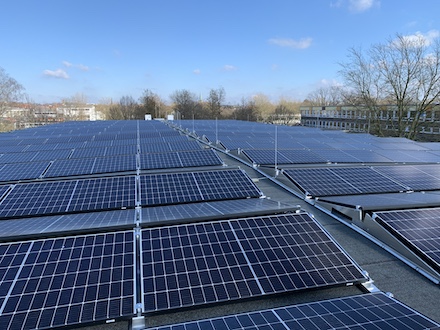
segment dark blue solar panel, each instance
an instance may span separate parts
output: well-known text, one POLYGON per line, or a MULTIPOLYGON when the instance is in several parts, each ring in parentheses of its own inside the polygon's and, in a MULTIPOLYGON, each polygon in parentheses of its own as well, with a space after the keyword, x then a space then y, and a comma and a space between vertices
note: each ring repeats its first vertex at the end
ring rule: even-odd
MULTIPOLYGON (((373 167, 374 170, 391 178, 412 190, 435 190, 440 189, 440 175, 436 177, 422 170, 425 169, 432 168, 430 165, 429 167, 421 165, 417 166, 403 165, 400 166, 377 166, 373 167)), ((434 165, 436 171, 440 170, 440 165, 434 165)))
MULTIPOLYGON (((242 151, 253 163, 263 165, 271 165, 275 164, 275 152, 274 150, 266 149, 246 149, 242 151)), ((287 164, 292 163, 289 159, 283 156, 281 152, 277 152, 277 164, 287 164)))
POLYGON ((305 214, 263 217, 226 221, 221 221, 147 229, 142 230, 142 269, 145 311, 154 311, 230 300, 272 293, 277 293, 331 285, 351 283, 366 280, 360 270, 316 224, 312 218, 305 214), (250 245, 256 245, 255 250, 250 249, 250 245))
POLYGON ((62 181, 60 182, 32 183, 26 184, 17 184, 0 204, 0 217, 3 218, 15 217, 29 215, 47 214, 65 212, 70 200, 72 194, 76 185, 76 181, 62 181))
POLYGON ((435 269, 440 273, 440 208, 434 208, 430 209, 422 209, 402 210, 375 212, 375 219, 407 246, 410 246, 415 253, 420 256, 435 269))
POLYGON ((89 147, 87 148, 79 148, 75 149, 70 158, 86 158, 97 157, 101 157, 105 156, 106 149, 104 148, 93 148, 89 147))
POLYGON ((0 181, 13 181, 31 179, 36 179, 40 177, 48 166, 49 166, 49 162, 33 162, 29 163, 24 163, 8 164, 0 165, 0 181))
POLYGON ((140 169, 152 169, 171 168, 175 168, 182 167, 182 163, 177 153, 173 152, 168 152, 166 153, 160 153, 140 154, 140 169))
POLYGON ((22 236, 38 236, 37 234, 66 232, 70 231, 85 230, 95 228, 122 227, 131 226, 135 225, 135 209, 127 209, 125 210, 119 210, 72 214, 65 214, 53 216, 34 217, 18 219, 4 220, 0 221, 0 237, 4 238, 22 236))
POLYGON ((44 177, 48 178, 53 177, 63 177, 70 176, 91 174, 93 167, 95 163, 95 158, 77 159, 73 159, 57 160, 52 163, 50 167, 45 174, 44 177))
POLYGON ((92 172, 95 173, 107 173, 129 171, 135 171, 137 168, 136 162, 136 158, 135 154, 122 155, 110 157, 100 157, 96 158, 94 166, 92 172))
POLYGON ((10 260, 7 278, 12 277, 14 281, 1 282, 5 288, 9 286, 8 296, 2 307, 0 318, 0 325, 5 329, 23 329, 48 328, 117 318, 134 314, 134 235, 132 231, 50 239, 24 243, 21 247, 17 243, 0 245, 3 259, 10 260))
POLYGON ((0 163, 14 163, 27 162, 31 162, 33 158, 37 155, 37 152, 24 152, 20 153, 13 153, 3 154, 3 155, 0 159, 0 163))
POLYGON ((125 155, 135 155, 137 152, 137 145, 136 144, 132 145, 123 145, 107 146, 105 156, 125 155))
POLYGON ((300 329, 314 330, 331 329, 392 329, 413 330, 438 329, 439 324, 383 293, 368 294, 332 299, 284 307, 208 319, 153 328, 150 330, 214 330, 218 329, 229 330, 256 330, 260 329, 273 330, 300 329))
POLYGON ((313 196, 349 195, 353 194, 370 193, 381 193, 405 191, 408 188, 399 184, 368 167, 330 167, 328 168, 292 169, 283 169, 283 173, 296 184, 305 192, 313 196))
POLYGON ((216 153, 212 150, 196 150, 194 151, 183 151, 177 153, 182 163, 183 167, 190 167, 207 166, 222 165, 223 163, 216 153))
POLYGON ((94 179, 71 181, 59 181, 39 183, 17 184, 0 203, 0 218, 19 217, 33 215, 46 215, 70 212, 97 210, 117 209, 129 207, 133 208, 136 204, 135 181, 135 177, 132 176, 128 177, 109 177, 94 179))
POLYGON ((102 178, 86 180, 79 180, 74 192, 69 201, 69 204, 66 210, 69 212, 74 211, 99 210, 129 208, 133 208, 136 206, 135 185, 135 177, 131 176, 124 177, 118 177, 102 178))
POLYGON ((246 174, 240 170, 223 170, 221 171, 212 171, 188 173, 175 173, 151 175, 144 175, 140 177, 141 191, 141 199, 142 205, 155 205, 170 204, 200 201, 218 200, 253 197, 260 197, 261 193, 246 174))

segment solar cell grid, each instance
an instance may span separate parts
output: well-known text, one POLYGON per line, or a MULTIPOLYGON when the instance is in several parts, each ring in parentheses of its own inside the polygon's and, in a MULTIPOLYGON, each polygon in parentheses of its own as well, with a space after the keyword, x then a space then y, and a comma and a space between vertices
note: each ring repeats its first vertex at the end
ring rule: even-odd
POLYGON ((287 177, 301 188, 304 192, 314 196, 320 196, 354 194, 359 194, 360 190, 349 184, 342 178, 336 175, 327 168, 306 169, 302 168, 303 169, 291 169, 293 170, 284 169, 283 172, 287 177))
POLYGON ((89 147, 91 148, 76 148, 72 154, 70 158, 72 159, 75 158, 86 158, 97 157, 101 157, 105 156, 105 148, 93 148, 89 147))
POLYGON ((325 329, 395 329, 410 330, 437 329, 440 325, 427 318, 409 307, 382 293, 368 294, 320 301, 266 310, 233 315, 152 328, 152 330, 194 330, 198 329, 209 330, 221 329, 228 330, 235 330, 244 329, 248 330, 267 329, 279 330, 294 329, 320 330, 325 329))
MULTIPOLYGON (((425 166, 418 166, 402 165, 400 166, 377 166, 373 167, 374 170, 389 177, 406 186, 413 190, 431 190, 440 189, 440 178, 438 179, 430 175, 422 170, 425 166)), ((438 168, 440 169, 440 165, 438 168)))
POLYGON ((66 210, 68 212, 92 210, 105 210, 110 209, 133 208, 136 206, 135 187, 135 177, 131 176, 124 176, 122 177, 98 178, 99 179, 78 180, 74 193, 69 200, 68 206, 66 210))
POLYGON ((204 200, 212 200, 229 199, 253 197, 260 197, 261 193, 259 190, 247 175, 241 170, 225 170, 223 171, 217 171, 195 172, 193 174, 204 200))
POLYGON ((208 150, 202 150, 188 151, 178 152, 177 154, 184 168, 185 167, 194 167, 205 166, 222 165, 223 163, 216 153, 210 149, 208 150))
POLYGON ((141 154, 156 153, 166 153, 172 151, 170 146, 168 143, 164 143, 150 144, 147 142, 141 140, 140 144, 140 148, 141 154))
POLYGON ((397 183, 378 173, 371 168, 367 167, 362 167, 350 168, 331 168, 330 171, 331 171, 353 186, 359 189, 363 193, 371 193, 378 192, 376 193, 397 192, 406 190, 406 187, 397 183))
POLYGON ((173 168, 182 167, 182 163, 176 152, 172 152, 174 153, 169 152, 167 153, 160 153, 140 154, 140 169, 154 169, 169 168, 173 168))
MULTIPOLYGON (((132 231, 41 240, 28 243, 25 257, 21 257, 19 269, 15 269, 14 282, 10 287, 10 294, 1 307, 0 324, 6 329, 22 329, 45 328, 70 325, 134 315, 134 236, 132 231)), ((11 244, 1 244, 0 249, 10 249, 11 244)), ((15 258, 15 252, 7 255, 15 258)))
POLYGON ((366 279, 360 270, 314 222, 307 214, 293 214, 291 215, 275 216, 172 226, 142 230, 142 270, 144 293, 144 307, 146 312, 224 301, 253 296, 297 290, 308 288, 358 282, 366 279))
MULTIPOLYGON (((275 154, 274 150, 260 149, 244 149, 242 152, 254 163, 256 164, 265 165, 275 164, 275 154)), ((293 163, 289 159, 283 156, 281 152, 277 152, 277 163, 280 164, 288 164, 293 163)))
POLYGON ((22 163, 8 164, 0 165, 0 181, 13 181, 31 179, 36 179, 40 177, 48 166, 49 166, 49 162, 32 162, 28 163, 22 163))
POLYGON ((93 168, 92 173, 110 173, 115 172, 134 171, 137 169, 136 158, 135 154, 129 154, 127 155, 121 155, 110 157, 100 157, 96 158, 93 168))
POLYGON ((77 159, 73 159, 57 160, 53 162, 47 171, 43 176, 47 178, 54 177, 63 177, 70 176, 91 174, 95 163, 95 158, 89 158, 83 159, 79 158, 77 159))
POLYGON ((65 212, 76 184, 76 181, 63 181, 59 182, 33 183, 15 185, 10 192, 0 204, 0 218, 6 218, 28 215, 48 214, 65 212))
POLYGON ((440 208, 433 208, 431 209, 423 209, 403 210, 376 212, 374 218, 379 222, 395 236, 413 249, 418 255, 422 255, 424 260, 440 272, 440 208))

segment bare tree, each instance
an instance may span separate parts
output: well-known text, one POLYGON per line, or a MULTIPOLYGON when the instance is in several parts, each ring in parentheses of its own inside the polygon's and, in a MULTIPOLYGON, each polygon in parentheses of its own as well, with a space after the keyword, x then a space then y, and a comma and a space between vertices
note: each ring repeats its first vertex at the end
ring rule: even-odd
POLYGON ((148 89, 145 89, 139 100, 145 114, 150 114, 155 118, 159 118, 161 117, 161 113, 160 113, 162 105, 162 104, 161 100, 159 96, 148 89))
POLYGON ((207 99, 207 104, 209 117, 213 119, 216 118, 220 118, 221 116, 222 105, 225 99, 226 94, 224 88, 222 87, 217 88, 219 89, 211 89, 209 93, 209 95, 207 99))
POLYGON ((381 134, 380 117, 380 105, 386 100, 396 105, 395 130, 398 136, 405 136, 411 139, 415 139, 420 123, 420 119, 429 107, 438 100, 440 93, 440 43, 438 39, 429 40, 421 35, 417 35, 409 37, 398 34, 394 39, 389 39, 386 43, 374 45, 366 52, 353 48, 349 50, 348 61, 340 64, 342 68, 340 72, 351 92, 346 99, 354 105, 360 105, 370 110, 370 119, 374 121, 377 133, 381 134))
POLYGON ((132 96, 123 96, 117 104, 111 105, 108 111, 107 115, 107 119, 112 120, 121 120, 140 119, 144 119, 144 114, 143 110, 135 100, 132 96))
POLYGON ((187 90, 178 90, 174 92, 170 95, 170 99, 174 102, 173 108, 177 113, 177 119, 192 119, 196 114, 197 110, 200 110, 201 107, 198 106, 197 98, 196 95, 187 90))
POLYGON ((239 120, 252 121, 257 121, 258 117, 258 109, 256 105, 254 100, 247 100, 243 98, 241 101, 241 104, 237 105, 233 115, 235 119, 239 120))
POLYGON ((305 103, 309 104, 312 106, 335 106, 343 104, 343 91, 342 86, 336 85, 330 85, 332 86, 321 87, 315 90, 308 94, 305 103))
POLYGON ((0 67, 0 116, 2 116, 7 108, 12 102, 16 102, 20 101, 23 97, 24 93, 24 87, 15 80, 14 78, 10 77, 2 67, 0 67))

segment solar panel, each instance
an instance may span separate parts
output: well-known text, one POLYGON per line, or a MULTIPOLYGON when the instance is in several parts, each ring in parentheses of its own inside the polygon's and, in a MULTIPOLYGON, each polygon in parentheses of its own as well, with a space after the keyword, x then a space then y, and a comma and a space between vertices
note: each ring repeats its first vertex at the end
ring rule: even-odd
MULTIPOLYGON (((263 165, 268 165, 275 164, 275 152, 274 150, 262 149, 245 149, 241 151, 253 162, 253 163, 263 165)), ((292 163, 291 160, 290 160, 282 155, 280 151, 277 154, 277 163, 280 164, 287 164, 292 163)))
POLYGON ((283 172, 288 178, 300 187, 303 191, 315 196, 344 195, 367 193, 377 193, 398 192, 407 190, 407 187, 401 185, 382 175, 368 167, 330 167, 332 168, 284 169, 283 172))
POLYGON ((172 151, 169 144, 167 143, 162 143, 152 144, 141 140, 140 147, 141 154, 156 153, 167 153, 171 151, 172 151))
POLYGON ((135 190, 135 177, 131 176, 123 176, 119 177, 102 178, 83 180, 79 180, 74 193, 69 200, 69 204, 66 210, 67 212, 82 211, 115 209, 128 208, 134 208, 136 204, 135 190))
POLYGON ((182 167, 182 164, 179 157, 178 157, 177 153, 173 152, 168 152, 166 153, 160 153, 140 154, 140 169, 152 169, 171 168, 175 168, 182 167))
MULTIPOLYGON (((423 171, 424 166, 418 166, 403 165, 399 166, 377 166, 373 167, 373 169, 399 182, 413 190, 433 190, 440 189, 440 179, 436 178, 429 174, 423 171)), ((437 166, 437 169, 440 169, 440 166, 437 166)))
POLYGON ((121 155, 110 157, 100 157, 96 158, 92 172, 93 173, 110 173, 115 172, 134 171, 137 169, 136 158, 135 154, 130 154, 128 155, 121 155))
POLYGON ((34 215, 48 215, 69 212, 115 209, 119 209, 129 207, 135 207, 136 203, 135 192, 135 176, 128 176, 126 177, 108 177, 102 178, 71 181, 60 181, 37 183, 17 184, 0 203, 0 218, 20 217, 34 215))
POLYGON ((345 168, 335 168, 330 169, 332 172, 341 177, 352 185, 357 188, 363 193, 376 193, 397 192, 402 191, 408 188, 397 183, 378 173, 371 168, 367 167, 345 168))
POLYGON ((24 152, 20 153, 13 153, 3 154, 3 155, 0 159, 0 163, 14 163, 27 162, 31 162, 33 158, 37 155, 37 152, 24 152))
POLYGON ((137 145, 117 145, 113 146, 107 146, 105 156, 125 155, 135 155, 137 152, 137 145))
POLYGON ((240 170, 222 170, 220 171, 192 172, 145 175, 140 175, 141 199, 141 204, 147 206, 182 203, 202 201, 232 199, 237 198, 260 197, 261 193, 246 174, 240 170))
POLYGON ((271 200, 263 199, 250 198, 248 199, 243 199, 205 202, 182 204, 162 206, 142 208, 142 223, 162 222, 180 220, 182 221, 206 219, 217 217, 234 216, 239 216, 275 213, 284 211, 288 209, 292 210, 292 208, 271 200))
POLYGON ((312 218, 305 214, 286 215, 200 223, 148 229, 142 229, 142 271, 144 294, 144 311, 148 312, 237 299, 255 296, 358 282, 365 280, 360 270, 323 231, 312 218))
POLYGON ((400 210, 376 212, 373 218, 383 226, 406 245, 410 247, 427 262, 438 271, 440 271, 440 208, 425 209, 400 210))
POLYGON ((105 211, 89 213, 67 214, 52 216, 34 217, 28 218, 5 220, 0 221, 0 238, 16 237, 21 236, 31 236, 39 234, 64 232, 85 230, 101 228, 133 226, 135 223, 135 209, 128 209, 126 210, 105 211))
POLYGON ((43 176, 47 178, 54 177, 62 177, 80 175, 91 174, 93 167, 95 163, 95 158, 79 158, 77 159, 73 159, 57 160, 53 162, 47 171, 43 176))
POLYGON ((105 156, 106 149, 104 148, 93 148, 89 147, 87 148, 79 148, 75 149, 70 158, 84 158, 97 157, 101 157, 105 156))
POLYGON ((203 150, 185 151, 177 153, 182 163, 183 167, 190 167, 209 166, 222 165, 223 163, 219 157, 213 150, 209 149, 210 150, 203 150))
MULTIPOLYGON (((2 260, 14 260, 7 269, 6 282, 1 285, 9 288, 7 298, 2 304, 0 314, 0 324, 6 329, 22 329, 45 328, 77 324, 117 318, 134 315, 134 233, 130 231, 40 240, 23 243, 0 244, 2 260)), ((5 269, 2 263, 0 269, 5 269)))
POLYGON ((266 329, 280 330, 284 329, 304 329, 311 330, 334 329, 388 329, 411 330, 437 329, 440 325, 409 307, 382 292, 338 298, 284 307, 201 320, 152 328, 150 330, 187 330, 194 329, 213 330, 217 329, 230 330, 245 329, 249 330, 266 329))
POLYGON ((318 168, 308 169, 303 168, 299 169, 283 169, 283 173, 305 193, 315 196, 347 195, 354 194, 359 194, 360 190, 353 186, 348 184, 344 179, 336 175, 327 168, 318 168))
POLYGON ((29 163, 22 163, 8 164, 0 165, 0 181, 14 181, 30 179, 35 179, 40 177, 48 166, 49 166, 49 162, 33 162, 29 163))
POLYGON ((361 161, 358 159, 353 157, 348 153, 341 150, 335 149, 319 149, 317 150, 315 149, 312 151, 327 162, 336 163, 358 163, 361 161))

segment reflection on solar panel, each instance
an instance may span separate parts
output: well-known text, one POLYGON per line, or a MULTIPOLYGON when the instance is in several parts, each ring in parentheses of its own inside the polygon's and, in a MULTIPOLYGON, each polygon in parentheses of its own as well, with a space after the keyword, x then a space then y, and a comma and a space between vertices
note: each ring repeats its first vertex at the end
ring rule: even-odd
POLYGON ((38 183, 20 184, 16 185, 0 204, 0 218, 18 217, 22 216, 56 214, 75 211, 102 210, 117 208, 135 207, 136 202, 135 197, 135 177, 115 177, 69 181, 61 181, 38 183))
POLYGON ((71 214, 66 214, 55 216, 35 217, 19 219, 5 220, 0 221, 0 238, 23 236, 31 236, 44 233, 54 233, 112 227, 133 226, 135 223, 135 209, 128 209, 126 210, 104 211, 100 212, 71 214))
POLYGON ((286 176, 288 178, 300 187, 304 192, 313 196, 346 195, 355 194, 359 194, 360 190, 355 187, 350 185, 342 178, 333 174, 328 168, 318 168, 314 169, 301 169, 283 170, 283 172, 286 176))
POLYGON ((182 203, 200 201, 218 200, 238 198, 260 197, 261 193, 247 175, 242 170, 223 170, 219 171, 213 171, 186 173, 174 173, 150 175, 144 175, 140 176, 141 193, 141 204, 146 206, 182 203))
POLYGON ((439 271, 440 271, 440 208, 434 208, 430 209, 423 209, 403 210, 376 212, 374 216, 375 220, 379 222, 383 226, 406 245, 411 247, 416 254, 421 255, 426 262, 439 271))
MULTIPOLYGON (((163 221, 181 220, 181 221, 190 219, 193 221, 199 219, 207 219, 216 217, 253 215, 274 213, 288 210, 293 208, 281 205, 277 202, 266 199, 248 198, 250 199, 243 199, 219 201, 192 203, 142 208, 142 222, 147 223, 163 221)), ((0 233, 2 228, 0 222, 0 233)))
MULTIPOLYGON (((252 149, 245 149, 242 151, 253 163, 263 165, 275 164, 275 155, 274 150, 252 149)), ((283 156, 281 152, 277 152, 277 163, 280 164, 287 164, 291 163, 291 161, 285 157, 283 156)))
POLYGON ((345 180, 350 184, 359 189, 363 193, 375 193, 398 192, 406 189, 406 187, 396 183, 384 176, 376 172, 372 169, 367 167, 363 167, 359 168, 332 168, 331 171, 345 180))
MULTIPOLYGON (((372 168, 382 174, 386 175, 391 178, 405 185, 410 189, 415 190, 433 190, 440 189, 440 179, 437 178, 423 171, 424 168, 429 169, 424 166, 416 166, 403 165, 399 166, 376 166, 372 168)), ((440 169, 440 166, 437 166, 437 169, 440 169)))
POLYGON ((151 330, 187 330, 194 329, 213 330, 217 329, 232 330, 245 329, 249 330, 266 329, 304 329, 311 330, 334 329, 388 329, 411 330, 437 329, 440 325, 400 302, 382 293, 372 293, 363 295, 339 298, 272 309, 209 319, 153 328, 151 330))
POLYGON ((378 193, 397 192, 407 190, 407 187, 401 185, 382 175, 368 167, 333 167, 331 168, 291 169, 282 170, 284 174, 304 191, 314 196, 345 195, 365 193, 378 193))
POLYGON ((8 164, 0 165, 0 181, 13 181, 31 179, 36 179, 40 177, 48 166, 49 166, 49 162, 34 162, 30 163, 22 163, 8 164))
POLYGON ((22 243, 0 244, 1 257, 0 270, 3 277, 1 295, 0 323, 3 329, 22 329, 45 328, 83 323, 134 315, 134 235, 132 231, 121 232, 51 239, 22 243))
POLYGON ((243 298, 247 297, 333 285, 359 282, 365 280, 359 268, 354 264, 307 214, 286 215, 182 225, 142 230, 142 270, 144 294, 144 307, 147 312, 243 298))

